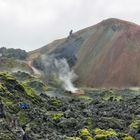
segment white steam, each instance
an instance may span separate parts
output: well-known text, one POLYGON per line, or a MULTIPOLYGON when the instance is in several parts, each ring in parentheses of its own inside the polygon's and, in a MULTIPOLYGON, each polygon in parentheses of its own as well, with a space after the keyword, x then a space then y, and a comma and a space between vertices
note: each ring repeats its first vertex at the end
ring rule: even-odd
POLYGON ((61 85, 64 90, 71 91, 73 93, 78 89, 74 86, 73 82, 77 79, 78 76, 73 72, 75 71, 71 70, 67 61, 65 58, 59 59, 55 59, 57 58, 53 55, 50 56, 44 56, 42 57, 42 61, 45 67, 46 71, 46 75, 52 78, 53 77, 58 77, 59 79, 62 83, 61 85))
POLYGON ((60 80, 64 82, 63 83, 62 86, 65 90, 70 91, 73 93, 78 89, 74 86, 73 82, 77 77, 77 75, 73 72, 75 71, 71 70, 68 64, 66 59, 62 58, 64 59, 58 59, 60 60, 56 59, 55 60, 55 65, 58 70, 58 75, 60 80))

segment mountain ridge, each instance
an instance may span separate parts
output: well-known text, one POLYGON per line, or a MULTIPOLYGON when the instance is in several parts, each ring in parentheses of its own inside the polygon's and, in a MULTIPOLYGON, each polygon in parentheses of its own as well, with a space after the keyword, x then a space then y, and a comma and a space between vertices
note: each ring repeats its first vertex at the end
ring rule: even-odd
MULTIPOLYGON (((140 78, 138 72, 140 66, 139 62, 140 54, 139 55, 140 47, 140 40, 139 42, 140 34, 140 26, 131 22, 121 20, 112 18, 104 20, 97 24, 81 30, 64 39, 55 41, 52 43, 43 47, 43 55, 57 54, 61 58, 66 58, 70 65, 75 71, 79 77, 77 82, 80 86, 101 87, 119 87, 140 86, 140 78), (46 48, 46 52, 44 51, 46 48)), ((41 53, 37 58, 42 55, 41 53)))
POLYGON ((99 88, 97 87, 110 88, 114 87, 116 88, 135 87, 140 86, 140 73, 139 75, 140 63, 139 61, 140 57, 140 26, 134 23, 118 19, 113 18, 109 18, 98 23, 94 25, 81 30, 71 34, 65 38, 59 39, 52 42, 36 50, 29 52, 27 57, 26 57, 25 61, 27 61, 27 66, 31 67, 33 66, 42 72, 41 73, 45 72, 44 67, 40 67, 44 65, 42 61, 42 56, 49 56, 54 55, 57 59, 66 58, 71 68, 75 71, 78 76, 76 83, 80 86, 85 86, 99 88))

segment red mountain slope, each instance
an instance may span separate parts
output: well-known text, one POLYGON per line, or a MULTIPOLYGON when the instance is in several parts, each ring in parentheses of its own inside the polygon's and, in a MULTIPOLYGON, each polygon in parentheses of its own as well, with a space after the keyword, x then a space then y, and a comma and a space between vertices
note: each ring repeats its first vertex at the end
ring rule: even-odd
MULTIPOLYGON (((73 62, 72 65, 76 72, 79 77, 78 84, 82 86, 99 87, 121 87, 140 86, 140 26, 133 23, 117 19, 107 19, 93 26, 74 33, 72 37, 65 39, 60 43, 54 45, 54 49, 51 53, 58 53, 62 56, 73 62)), ((50 53, 51 52, 46 50, 46 55, 48 51, 50 53)), ((50 46, 53 48, 53 45, 50 46)))

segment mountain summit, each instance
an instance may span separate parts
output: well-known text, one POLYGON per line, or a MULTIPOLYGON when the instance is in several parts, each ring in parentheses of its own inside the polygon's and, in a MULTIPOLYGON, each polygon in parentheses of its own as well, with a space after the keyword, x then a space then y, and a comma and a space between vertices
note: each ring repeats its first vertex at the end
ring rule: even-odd
POLYGON ((84 29, 72 34, 66 38, 54 41, 54 42, 30 53, 30 59, 38 59, 42 55, 47 55, 54 54, 58 56, 56 57, 62 58, 66 58, 70 65, 75 71, 79 77, 77 83, 82 86, 99 87, 131 87, 140 86, 140 73, 139 75, 140 67, 140 26, 133 23, 117 19, 112 18, 103 21, 93 26, 84 29))

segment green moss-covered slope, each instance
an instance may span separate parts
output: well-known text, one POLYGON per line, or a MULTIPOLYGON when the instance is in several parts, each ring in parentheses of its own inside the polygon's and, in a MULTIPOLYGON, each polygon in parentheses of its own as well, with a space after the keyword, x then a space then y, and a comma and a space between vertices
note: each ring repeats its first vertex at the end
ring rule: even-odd
MULTIPOLYGON (((23 140, 23 136, 27 136, 29 140, 65 140, 139 140, 140 120, 139 112, 140 100, 139 96, 126 100, 111 100, 101 95, 102 98, 87 98, 87 96, 75 97, 77 96, 70 96, 67 98, 49 97, 44 93, 38 94, 38 91, 33 88, 27 81, 27 79, 23 79, 26 81, 17 80, 14 76, 1 72, 0 75, 0 140, 23 140)), ((35 78, 31 78, 28 79, 32 81, 35 78)))

